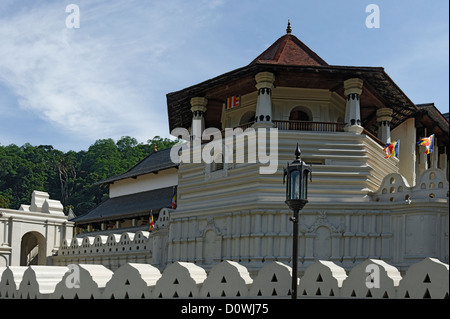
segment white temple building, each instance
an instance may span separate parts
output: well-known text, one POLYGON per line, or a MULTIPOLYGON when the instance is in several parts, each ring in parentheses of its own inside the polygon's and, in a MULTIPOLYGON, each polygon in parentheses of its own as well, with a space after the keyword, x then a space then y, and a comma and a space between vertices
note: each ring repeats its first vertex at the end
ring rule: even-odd
MULTIPOLYGON (((254 273, 273 260, 290 265, 292 253, 292 223, 288 220, 292 213, 285 204, 285 186, 282 182, 283 168, 293 160, 296 143, 301 147, 301 159, 312 166, 312 180, 309 184, 308 203, 300 213, 299 234, 299 272, 319 260, 330 261, 348 270, 369 258, 380 259, 402 271, 429 256, 448 264, 449 248, 449 186, 448 182, 449 122, 432 104, 416 105, 402 91, 381 67, 337 66, 328 64, 295 36, 289 27, 286 33, 248 65, 167 95, 168 119, 171 132, 190 132, 183 147, 191 146, 205 129, 214 128, 223 133, 226 128, 234 128, 235 137, 230 144, 224 139, 213 146, 206 137, 200 149, 214 157, 214 162, 195 161, 195 149, 189 161, 174 163, 172 150, 163 150, 152 154, 126 173, 100 183, 110 187, 110 199, 86 215, 73 219, 77 230, 74 236, 59 236, 58 250, 51 259, 53 265, 84 264, 101 264, 114 271, 126 263, 147 263, 161 269, 175 262, 191 262, 207 270, 226 260, 237 262, 254 273), (401 141, 398 156, 386 158, 385 145, 395 141, 401 141), (434 135, 432 154, 425 154, 425 147, 416 144, 420 139, 434 135), (273 174, 261 174, 261 168, 275 167, 273 174), (243 147, 237 149, 237 137, 245 137, 243 147), (156 226, 151 230, 148 221, 153 214, 156 226), (262 131, 268 139, 256 138, 262 131), (233 161, 223 160, 231 153, 233 161), (176 195, 176 208, 171 208, 176 195)), ((8 227, 0 225, 0 239, 6 237, 1 232, 8 227)))

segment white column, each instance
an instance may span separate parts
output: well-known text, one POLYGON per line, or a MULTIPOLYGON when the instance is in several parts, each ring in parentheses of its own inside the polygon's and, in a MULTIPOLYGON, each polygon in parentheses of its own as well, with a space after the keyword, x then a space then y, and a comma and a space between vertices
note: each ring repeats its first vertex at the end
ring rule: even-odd
POLYGON ((344 128, 345 132, 351 132, 357 134, 361 134, 364 128, 361 126, 360 109, 360 96, 362 92, 362 87, 363 81, 358 78, 352 78, 344 81, 345 95, 347 100, 346 105, 345 122, 346 124, 344 128))
POLYGON ((190 99, 191 109, 193 114, 191 130, 191 136, 194 141, 197 137, 201 141, 202 133, 205 128, 204 114, 207 109, 206 104, 207 106, 207 99, 203 97, 195 97, 190 99))
POLYGON ((390 124, 392 117, 393 110, 389 108, 382 108, 377 110, 376 114, 379 125, 378 137, 383 143, 387 144, 391 143, 390 124))
POLYGON ((261 72, 255 75, 255 79, 257 83, 256 87, 258 91, 257 103, 256 108, 254 128, 269 128, 273 127, 272 118, 272 104, 271 97, 272 93, 273 85, 275 78, 274 74, 267 72, 261 72))

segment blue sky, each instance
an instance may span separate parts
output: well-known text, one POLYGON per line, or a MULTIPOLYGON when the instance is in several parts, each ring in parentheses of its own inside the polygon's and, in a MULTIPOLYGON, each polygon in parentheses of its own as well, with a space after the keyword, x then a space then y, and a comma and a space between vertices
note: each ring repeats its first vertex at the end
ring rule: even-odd
POLYGON ((1 0, 0 8, 0 145, 14 144, 51 145, 60 150, 85 150, 98 139, 107 138, 117 139, 128 134, 142 143, 155 136, 169 137, 166 100, 167 93, 179 90, 248 64, 265 49, 285 33, 287 20, 290 19, 294 34, 329 64, 339 65, 384 67, 386 72, 415 104, 433 102, 442 113, 449 112, 449 2, 445 0, 422 1, 340 0, 281 0, 277 1, 253 0, 53 0, 42 1, 21 0, 1 0), (80 12, 80 28, 66 28, 66 6, 72 3, 78 5, 80 12), (380 28, 367 28, 365 23, 367 15, 366 6, 370 4, 377 4, 380 10, 380 28))

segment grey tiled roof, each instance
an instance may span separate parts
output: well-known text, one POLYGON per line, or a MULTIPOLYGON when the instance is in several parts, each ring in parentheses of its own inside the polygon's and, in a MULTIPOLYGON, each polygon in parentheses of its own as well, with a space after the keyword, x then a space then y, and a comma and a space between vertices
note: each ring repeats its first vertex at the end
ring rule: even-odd
POLYGON ((141 216, 150 213, 151 209, 155 214, 162 208, 170 208, 172 203, 173 187, 169 187, 143 192, 111 198, 108 199, 101 203, 87 214, 71 220, 76 223, 94 222, 97 221, 113 220, 116 218, 129 218, 133 216, 141 216))
POLYGON ((108 184, 118 180, 135 177, 141 175, 179 166, 177 164, 172 162, 170 158, 170 148, 168 148, 163 150, 154 152, 152 153, 140 162, 126 172, 122 174, 108 178, 95 184, 96 185, 108 184))

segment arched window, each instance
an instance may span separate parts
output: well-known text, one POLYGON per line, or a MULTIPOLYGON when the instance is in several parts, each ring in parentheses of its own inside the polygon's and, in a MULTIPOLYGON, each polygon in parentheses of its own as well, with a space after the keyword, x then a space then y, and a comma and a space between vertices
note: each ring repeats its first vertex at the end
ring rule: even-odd
POLYGON ((241 118, 239 123, 240 125, 245 124, 252 122, 254 122, 255 114, 255 112, 253 111, 249 111, 245 113, 244 113, 241 118))
POLYGON ((289 129, 292 130, 311 130, 311 123, 305 123, 311 121, 312 116, 310 116, 309 111, 307 108, 301 106, 297 106, 291 110, 289 117, 289 129))
POLYGON ((310 119, 307 113, 303 112, 304 111, 296 110, 295 109, 290 112, 289 120, 292 121, 310 121, 310 119))

